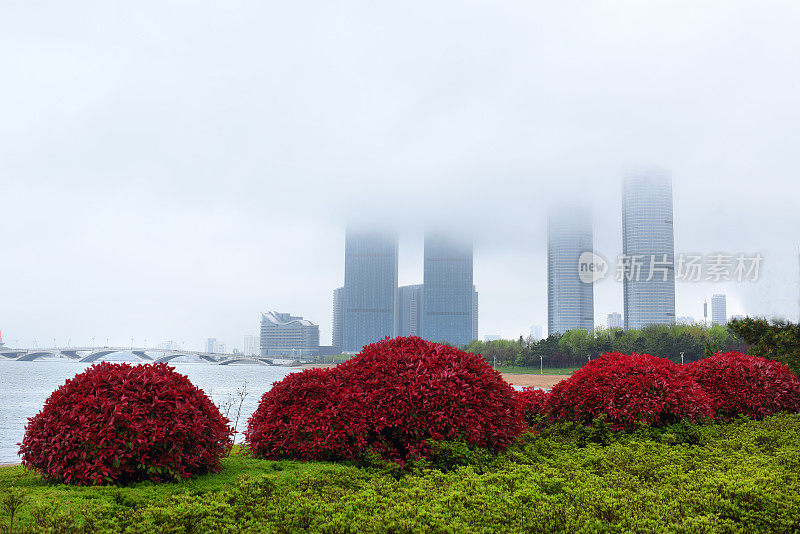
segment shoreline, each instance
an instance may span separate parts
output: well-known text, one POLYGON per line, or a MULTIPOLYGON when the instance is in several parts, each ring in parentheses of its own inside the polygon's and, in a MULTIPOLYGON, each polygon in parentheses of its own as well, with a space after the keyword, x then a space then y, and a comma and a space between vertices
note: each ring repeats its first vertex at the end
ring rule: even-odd
MULTIPOLYGON (((571 375, 550 375, 546 374, 542 375, 530 373, 501 373, 502 378, 514 386, 527 387, 535 387, 547 389, 551 388, 561 381, 569 377, 571 375)), ((333 367, 338 364, 326 363, 321 363, 317 364, 305 364, 292 367, 301 370, 316 368, 328 368, 333 367)))

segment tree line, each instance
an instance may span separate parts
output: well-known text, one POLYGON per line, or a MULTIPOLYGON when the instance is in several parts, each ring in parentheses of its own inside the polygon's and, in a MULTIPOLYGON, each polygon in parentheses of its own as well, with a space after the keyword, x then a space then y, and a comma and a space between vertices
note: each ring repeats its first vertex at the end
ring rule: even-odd
POLYGON ((481 355, 492 364, 528 367, 539 367, 540 363, 545 367, 555 368, 578 367, 590 360, 608 352, 643 353, 668 359, 677 362, 681 362, 681 352, 685 362, 691 362, 718 351, 735 351, 746 352, 753 342, 745 339, 733 321, 726 326, 716 325, 706 327, 702 325, 653 325, 640 329, 623 330, 619 329, 598 328, 592 331, 582 330, 571 330, 561 335, 555 334, 539 341, 521 337, 517 340, 473 341, 461 348, 466 351, 481 355))

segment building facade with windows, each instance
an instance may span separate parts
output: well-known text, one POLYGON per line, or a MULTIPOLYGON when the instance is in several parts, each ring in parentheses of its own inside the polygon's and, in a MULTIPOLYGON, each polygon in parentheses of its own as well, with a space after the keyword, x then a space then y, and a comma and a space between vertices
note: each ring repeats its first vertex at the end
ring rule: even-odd
POLYGON ((593 283, 581 280, 579 269, 579 261, 582 254, 593 251, 593 233, 591 212, 580 207, 570 206, 551 212, 548 219, 547 272, 548 310, 548 335, 562 334, 569 330, 594 330, 594 319, 593 283))
POLYGON ((208 338, 206 342, 206 353, 225 353, 225 343, 220 341, 216 338, 208 338))
POLYGON ((473 283, 473 247, 470 241, 437 234, 426 233, 424 241, 423 296, 424 310, 422 324, 423 338, 432 341, 445 341, 454 345, 464 345, 474 339, 474 331, 477 324, 477 314, 473 312, 476 303, 475 290, 473 283))
POLYGON ((672 181, 667 171, 651 169, 632 172, 624 176, 622 188, 623 275, 624 319, 625 329, 637 329, 654 324, 675 324, 675 280, 672 181))
POLYGON ((386 337, 394 337, 397 331, 398 283, 398 239, 396 235, 356 230, 348 228, 345 243, 345 281, 340 297, 343 304, 341 312, 342 325, 341 330, 341 349, 346 352, 356 352, 362 350, 363 346, 380 340, 386 337))
POLYGON ((402 286, 399 288, 398 327, 398 336, 422 336, 423 294, 423 284, 413 285, 402 286))
POLYGON ((293 316, 287 313, 269 312, 262 314, 260 336, 260 352, 262 356, 280 356, 303 357, 315 355, 319 349, 319 326, 310 321, 298 316, 293 316))
POLYGON ((343 298, 344 287, 335 288, 333 295, 333 314, 332 337, 332 346, 341 350, 343 342, 344 320, 343 314, 344 306, 344 296, 343 298))
POLYGON ((623 329, 623 319, 621 314, 617 312, 613 312, 607 315, 607 325, 609 329, 623 329))
POLYGON ((712 324, 722 325, 726 325, 727 323, 726 294, 714 294, 711 299, 711 306, 712 324))
POLYGON ((479 295, 474 285, 473 288, 472 311, 472 339, 475 340, 480 339, 478 338, 479 316, 479 295))

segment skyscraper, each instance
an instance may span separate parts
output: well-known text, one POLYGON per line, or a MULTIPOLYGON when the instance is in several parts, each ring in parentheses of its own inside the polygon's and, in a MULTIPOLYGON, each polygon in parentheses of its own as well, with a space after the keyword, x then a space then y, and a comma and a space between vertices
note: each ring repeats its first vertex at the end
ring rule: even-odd
POLYGON ((398 315, 398 336, 421 336, 422 332, 423 292, 423 284, 414 285, 400 286, 398 296, 399 300, 398 315))
POLYGON ((623 179, 622 194, 623 265, 624 319, 626 329, 639 328, 652 324, 675 324, 675 283, 672 185, 669 173, 657 169, 630 173, 623 179))
POLYGON ((424 308, 422 328, 424 338, 433 341, 446 341, 455 345, 465 345, 473 339, 474 322, 473 249, 470 241, 434 234, 426 234, 424 242, 424 308))
POLYGON ((711 299, 712 314, 712 324, 723 325, 727 325, 726 294, 714 294, 711 299))
POLYGON ((344 321, 343 316, 344 304, 343 297, 344 287, 340 287, 334 290, 333 305, 332 346, 340 350, 341 350, 343 339, 344 321))
POLYGON ((623 322, 622 315, 617 312, 613 312, 607 315, 607 325, 609 329, 619 329, 623 328, 623 322))
POLYGON ((548 249, 547 253, 548 295, 548 335, 561 334, 569 330, 594 330, 593 298, 593 282, 581 280, 579 269, 579 260, 585 252, 591 253, 593 249, 592 217, 589 211, 575 207, 570 207, 551 212, 548 218, 548 249))
POLYGON ((374 232, 356 231, 348 228, 346 235, 345 252, 345 282, 342 294, 343 307, 342 350, 350 352, 360 351, 364 345, 381 340, 386 336, 393 337, 396 333, 397 300, 398 288, 398 241, 396 235, 387 235, 374 232))
POLYGON ((472 339, 474 340, 478 339, 479 315, 479 296, 477 291, 474 285, 473 286, 472 315, 472 339))

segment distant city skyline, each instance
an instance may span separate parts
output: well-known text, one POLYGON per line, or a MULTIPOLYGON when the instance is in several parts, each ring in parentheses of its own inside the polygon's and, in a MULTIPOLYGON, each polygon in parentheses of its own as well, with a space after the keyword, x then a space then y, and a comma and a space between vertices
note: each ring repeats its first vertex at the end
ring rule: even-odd
MULTIPOLYGON (((798 320, 799 144, 797 89, 800 70, 789 68, 800 45, 797 2, 732 2, 717 3, 605 3, 581 9, 567 3, 373 4, 369 7, 246 4, 223 16, 218 5, 200 1, 188 9, 165 9, 161 4, 139 4, 132 20, 120 4, 15 4, 0 21, 6 83, 0 86, 4 221, 0 228, 0 328, 6 345, 156 345, 170 339, 188 349, 203 350, 208 337, 243 350, 243 336, 258 334, 260 312, 275 309, 300 314, 318 323, 323 344, 332 342, 332 290, 343 285, 344 228, 350 221, 397 229, 402 244, 398 256, 398 286, 422 283, 423 230, 444 222, 474 236, 474 283, 480 293, 480 334, 527 335, 531 324, 547 325, 546 220, 548 208, 567 202, 588 204, 594 212, 594 248, 614 267, 622 246, 620 178, 626 169, 650 165, 670 170, 673 185, 675 254, 763 254, 762 277, 756 282, 675 280, 675 313, 702 320, 702 302, 716 292, 725 294, 728 316, 745 314, 798 320)), ((595 324, 624 309, 622 284, 611 277, 594 284, 595 324)))

